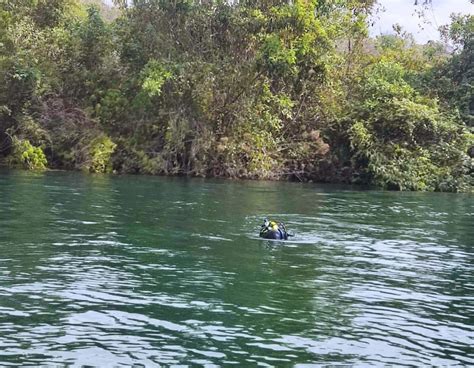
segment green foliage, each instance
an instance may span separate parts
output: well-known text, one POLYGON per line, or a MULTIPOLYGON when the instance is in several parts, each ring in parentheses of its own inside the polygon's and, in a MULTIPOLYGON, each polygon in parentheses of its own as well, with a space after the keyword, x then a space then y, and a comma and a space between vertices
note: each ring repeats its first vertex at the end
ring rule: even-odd
POLYGON ((355 102, 355 109, 349 116, 348 136, 353 154, 353 166, 362 181, 371 181, 376 185, 392 189, 407 190, 458 190, 464 188, 469 172, 463 171, 459 172, 458 164, 468 159, 466 153, 469 146, 469 139, 456 117, 441 112, 435 100, 419 96, 414 89, 404 81, 403 69, 400 64, 380 62, 367 69, 365 78, 360 87, 361 100, 355 102), (446 187, 445 182, 449 177, 464 177, 457 186, 446 187))
POLYGON ((264 68, 271 72, 284 74, 287 73, 294 74, 296 71, 294 67, 297 61, 295 49, 285 47, 285 46, 279 36, 271 34, 267 36, 264 42, 262 50, 262 60, 264 64, 264 68))
POLYGON ((45 155, 43 151, 40 147, 33 146, 28 140, 19 139, 13 135, 12 140, 12 152, 8 158, 9 165, 21 167, 30 170, 42 170, 46 169, 47 165, 47 160, 45 155))
POLYGON ((441 27, 441 34, 447 41, 452 43, 455 47, 459 49, 463 49, 473 45, 468 45, 473 42, 474 34, 474 15, 461 15, 451 14, 451 24, 441 27))
POLYGON ((82 63, 87 69, 91 69, 101 64, 101 60, 109 50, 109 30, 107 25, 102 19, 98 8, 94 6, 87 7, 87 18, 82 22, 78 24, 76 31, 80 41, 79 46, 79 58, 82 63))
POLYGON ((454 55, 432 71, 430 76, 431 84, 440 96, 446 100, 449 104, 457 107, 466 125, 474 129, 474 16, 457 16, 453 15, 451 25, 442 28, 442 33, 446 40, 452 43, 455 48, 454 55))
POLYGON ((112 155, 117 145, 107 136, 99 136, 91 141, 89 145, 87 146, 89 159, 83 164, 83 168, 92 173, 104 173, 112 171, 111 160, 112 155))
POLYGON ((142 86, 142 90, 150 97, 160 96, 162 92, 162 87, 167 80, 173 75, 167 70, 158 61, 151 59, 147 64, 144 69, 142 73, 142 80, 143 78, 142 86))
POLYGON ((112 11, 96 0, 87 0, 85 5, 74 0, 0 1, 0 155, 10 157, 12 164, 34 167, 49 166, 95 172, 124 172, 156 174, 356 182, 403 190, 469 190, 472 186, 473 162, 467 153, 474 153, 473 140, 465 126, 472 126, 472 17, 454 17, 451 25, 441 31, 453 46, 451 55, 441 43, 419 46, 408 33, 395 26, 397 35, 368 39, 368 18, 374 6, 375 0, 215 1, 175 1, 153 0, 115 1, 121 7, 112 11))

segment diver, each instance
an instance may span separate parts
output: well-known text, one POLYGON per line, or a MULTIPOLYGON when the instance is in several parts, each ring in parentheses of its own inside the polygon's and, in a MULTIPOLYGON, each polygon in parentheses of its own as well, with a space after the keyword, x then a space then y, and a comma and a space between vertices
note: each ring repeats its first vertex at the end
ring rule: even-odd
POLYGON ((267 239, 287 240, 289 236, 293 236, 288 233, 284 224, 279 222, 278 224, 274 221, 269 221, 266 217, 262 226, 261 224, 260 237, 267 239))

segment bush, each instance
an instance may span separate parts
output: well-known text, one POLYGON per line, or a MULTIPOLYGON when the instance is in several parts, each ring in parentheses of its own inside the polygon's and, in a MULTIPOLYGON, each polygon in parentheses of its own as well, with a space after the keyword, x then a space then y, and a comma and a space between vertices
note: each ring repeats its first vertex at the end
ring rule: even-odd
POLYGON ((360 100, 355 102, 355 109, 348 114, 348 136, 353 155, 352 162, 357 177, 381 187, 402 190, 446 190, 455 191, 462 190, 469 180, 469 169, 461 164, 468 159, 467 150, 472 141, 458 116, 440 111, 436 101, 419 95, 404 79, 403 69, 399 64, 380 62, 367 69, 366 76, 360 86, 360 100))
POLYGON ((83 163, 83 169, 84 169, 92 173, 104 173, 112 171, 111 157, 115 150, 116 145, 108 136, 102 135, 92 140, 86 148, 88 152, 89 159, 83 163))
POLYGON ((29 140, 18 139, 17 137, 12 137, 12 152, 8 158, 9 165, 25 168, 29 170, 45 170, 47 166, 47 160, 45 155, 43 151, 40 147, 36 147, 31 144, 29 140))

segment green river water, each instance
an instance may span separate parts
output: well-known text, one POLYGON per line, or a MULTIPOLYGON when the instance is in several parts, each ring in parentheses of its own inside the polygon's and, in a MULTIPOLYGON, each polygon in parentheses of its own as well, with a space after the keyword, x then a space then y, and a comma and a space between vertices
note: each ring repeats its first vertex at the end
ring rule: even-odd
POLYGON ((0 170, 0 365, 147 366, 310 366, 318 364, 381 365, 474 365, 474 196, 443 193, 401 193, 296 183, 250 182, 131 176, 98 176, 59 172, 39 174, 0 170), (258 229, 265 216, 283 221, 296 236, 287 242, 259 240, 258 229))

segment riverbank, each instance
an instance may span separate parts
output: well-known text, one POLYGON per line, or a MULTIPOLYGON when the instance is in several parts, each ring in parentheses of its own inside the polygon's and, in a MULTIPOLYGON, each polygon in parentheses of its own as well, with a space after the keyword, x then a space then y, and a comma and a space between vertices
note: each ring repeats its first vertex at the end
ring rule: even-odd
POLYGON ((457 15, 442 31, 449 44, 433 43, 418 46, 407 33, 368 38, 368 24, 374 5, 374 1, 320 2, 136 2, 119 8, 113 17, 104 17, 102 7, 87 6, 74 0, 59 0, 48 8, 42 3, 20 4, 14 9, 1 6, 0 44, 5 50, 0 63, 0 155, 14 165, 36 170, 48 168, 158 175, 188 175, 208 177, 359 183, 388 189, 423 191, 468 191, 474 186, 474 137, 469 84, 472 77, 472 29, 473 17, 457 15))

